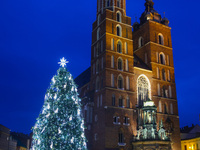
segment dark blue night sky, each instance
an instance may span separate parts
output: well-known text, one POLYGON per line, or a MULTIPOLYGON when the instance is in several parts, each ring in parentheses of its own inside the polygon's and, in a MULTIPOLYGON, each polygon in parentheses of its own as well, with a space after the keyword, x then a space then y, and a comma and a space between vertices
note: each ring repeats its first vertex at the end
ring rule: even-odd
MULTIPOLYGON (((90 66, 90 53, 92 25, 96 18, 96 0, 78 0, 74 1, 66 0, 1 0, 0 3, 0 123, 14 131, 29 133, 42 107, 44 100, 44 96, 52 77, 56 72, 59 67, 57 63, 61 57, 67 58, 70 62, 67 67, 74 77, 75 77, 90 66)), ((200 103, 200 89, 198 85, 200 84, 200 63, 199 59, 200 53, 199 43, 200 27, 199 9, 200 1, 196 0, 191 1, 185 0, 154 0, 155 4, 155 9, 161 14, 166 11, 166 16, 170 21, 170 25, 172 28, 172 34, 176 82, 179 108, 180 122, 181 126, 195 124, 199 123, 200 103)), ((127 0, 127 15, 132 17, 132 24, 135 20, 135 16, 139 17, 144 10, 144 4, 145 0, 127 0)))

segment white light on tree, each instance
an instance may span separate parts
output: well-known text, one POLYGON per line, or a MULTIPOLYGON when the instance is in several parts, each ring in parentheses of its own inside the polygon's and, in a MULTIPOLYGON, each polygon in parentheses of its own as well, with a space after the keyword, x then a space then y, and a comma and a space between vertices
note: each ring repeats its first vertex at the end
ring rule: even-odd
POLYGON ((52 79, 52 81, 46 93, 44 104, 41 112, 33 129, 33 135, 32 150, 87 150, 86 145, 86 139, 84 133, 84 122, 82 117, 80 113, 81 107, 80 101, 78 97, 77 89, 72 77, 65 67, 68 62, 66 59, 62 58, 59 63, 61 67, 58 69, 57 74, 52 79))

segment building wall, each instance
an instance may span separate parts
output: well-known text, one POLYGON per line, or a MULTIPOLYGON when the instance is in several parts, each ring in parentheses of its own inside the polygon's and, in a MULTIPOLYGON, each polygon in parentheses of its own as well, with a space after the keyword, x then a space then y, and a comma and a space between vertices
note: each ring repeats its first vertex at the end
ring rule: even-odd
POLYGON ((194 139, 182 140, 181 143, 181 150, 199 150, 200 148, 200 138, 192 138, 194 139))

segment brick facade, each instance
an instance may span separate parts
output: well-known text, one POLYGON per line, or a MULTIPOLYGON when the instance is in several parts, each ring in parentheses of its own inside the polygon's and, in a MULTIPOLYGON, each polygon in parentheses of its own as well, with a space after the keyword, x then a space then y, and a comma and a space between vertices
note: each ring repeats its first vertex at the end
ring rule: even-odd
MULTIPOLYGON (((158 109, 157 120, 158 125, 162 118, 166 130, 171 139, 173 150, 180 150, 180 140, 179 121, 175 82, 171 36, 171 29, 157 13, 150 14, 159 20, 149 19, 144 20, 145 14, 143 13, 141 17, 141 22, 132 32, 131 18, 126 15, 125 0, 117 1, 119 0, 110 0, 108 3, 107 0, 99 0, 97 3, 97 20, 93 23, 91 57, 90 81, 79 87, 79 91, 83 104, 83 113, 86 123, 86 134, 88 141, 88 150, 131 150, 133 138, 137 133, 139 126, 140 111, 138 93, 138 79, 141 75, 147 78, 151 87, 147 93, 149 93, 149 97, 153 100, 158 109), (122 78, 122 85, 119 85, 119 82, 122 78), (139 40, 142 36, 142 45, 139 40), (123 62, 119 64, 119 58, 123 62), (120 41, 121 45, 117 45, 120 41), (119 69, 119 65, 123 66, 119 69), (115 97, 115 102, 112 101, 115 97)), ((146 5, 151 8, 152 2, 149 4, 148 0, 145 4, 146 5)))

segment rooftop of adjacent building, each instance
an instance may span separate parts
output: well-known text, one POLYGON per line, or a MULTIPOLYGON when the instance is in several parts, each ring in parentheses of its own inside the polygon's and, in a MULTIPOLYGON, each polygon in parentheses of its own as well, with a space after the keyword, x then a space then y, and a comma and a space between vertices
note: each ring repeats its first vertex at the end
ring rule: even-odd
POLYGON ((198 125, 199 124, 195 125, 193 123, 191 127, 187 126, 180 128, 181 138, 182 140, 191 139, 195 138, 200 137, 200 126, 198 125))

